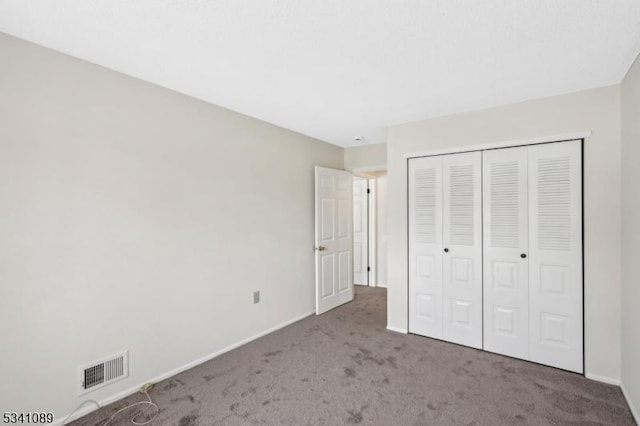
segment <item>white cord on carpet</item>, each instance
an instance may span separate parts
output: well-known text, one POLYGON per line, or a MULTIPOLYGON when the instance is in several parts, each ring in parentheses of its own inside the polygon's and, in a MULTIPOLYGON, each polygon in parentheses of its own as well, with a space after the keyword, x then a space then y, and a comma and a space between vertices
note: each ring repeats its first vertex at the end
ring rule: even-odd
POLYGON ((158 415, 160 410, 157 404, 152 401, 150 396, 147 392, 143 392, 147 397, 149 401, 143 401, 132 404, 121 409, 116 412, 112 416, 103 426, 109 425, 115 418, 119 414, 124 411, 139 405, 149 405, 155 408, 156 410, 155 414, 147 421, 141 422, 136 421, 137 417, 143 414, 142 412, 137 413, 136 415, 131 418, 131 422, 135 425, 145 425, 153 421, 158 415))
MULTIPOLYGON (((143 414, 143 412, 139 412, 131 418, 131 423, 138 426, 145 425, 152 422, 158 415, 160 410, 158 405, 153 402, 150 396, 147 391, 139 391, 146 395, 149 401, 143 401, 132 404, 122 408, 112 415, 109 419, 103 426, 107 426, 122 412, 134 407, 142 405, 149 405, 155 408, 156 410, 155 414, 147 421, 141 422, 136 421, 137 417, 143 414)), ((103 408, 100 404, 94 400, 86 400, 79 405, 76 409, 69 413, 63 422, 61 426, 65 426, 70 417, 86 404, 91 403, 95 404, 99 408, 103 408)))
POLYGON ((93 400, 85 400, 75 409, 70 413, 67 416, 62 423, 62 425, 61 426, 67 425, 66 424, 70 417, 74 414, 87 403, 91 403, 95 404, 98 408, 101 408, 101 406, 97 401, 93 400))

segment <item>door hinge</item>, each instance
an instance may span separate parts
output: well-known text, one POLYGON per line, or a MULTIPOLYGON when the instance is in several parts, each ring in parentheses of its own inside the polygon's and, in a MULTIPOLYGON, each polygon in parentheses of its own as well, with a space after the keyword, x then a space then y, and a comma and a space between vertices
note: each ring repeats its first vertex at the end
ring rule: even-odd
POLYGON ((369 271, 370 273, 371 269, 368 265, 367 270, 368 273, 369 271))
POLYGON ((371 191, 370 188, 367 188, 367 194, 370 194, 371 191))

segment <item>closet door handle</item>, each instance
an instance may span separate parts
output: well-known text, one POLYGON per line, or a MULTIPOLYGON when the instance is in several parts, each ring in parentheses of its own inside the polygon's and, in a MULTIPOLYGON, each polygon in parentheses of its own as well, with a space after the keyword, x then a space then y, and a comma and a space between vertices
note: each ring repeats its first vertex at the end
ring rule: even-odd
POLYGON ((528 256, 524 253, 523 253, 519 256, 524 259, 525 258, 528 256))
POLYGON ((449 251, 449 249, 448 248, 444 248, 444 252, 448 253, 449 251))

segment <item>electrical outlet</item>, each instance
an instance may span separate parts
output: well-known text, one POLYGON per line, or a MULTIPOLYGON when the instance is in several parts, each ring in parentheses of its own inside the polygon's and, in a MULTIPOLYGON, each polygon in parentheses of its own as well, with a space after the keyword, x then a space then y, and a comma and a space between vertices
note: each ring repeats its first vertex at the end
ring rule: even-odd
POLYGON ((154 386, 154 384, 150 383, 146 383, 140 388, 139 392, 142 393, 149 393, 152 389, 154 386))
POLYGON ((253 294, 253 303, 256 304, 260 302, 260 291, 255 291, 253 294))

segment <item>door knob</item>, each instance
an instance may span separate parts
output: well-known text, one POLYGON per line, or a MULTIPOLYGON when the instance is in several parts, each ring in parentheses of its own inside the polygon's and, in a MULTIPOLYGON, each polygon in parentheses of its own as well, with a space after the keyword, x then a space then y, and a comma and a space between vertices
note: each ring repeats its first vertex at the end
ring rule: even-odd
POLYGON ((322 251, 326 250, 326 247, 322 246, 319 246, 314 248, 318 251, 322 251))
POLYGON ((523 253, 519 256, 524 259, 525 258, 528 256, 524 253, 523 253))
POLYGON ((444 248, 444 252, 448 253, 449 251, 449 249, 448 248, 444 248))

